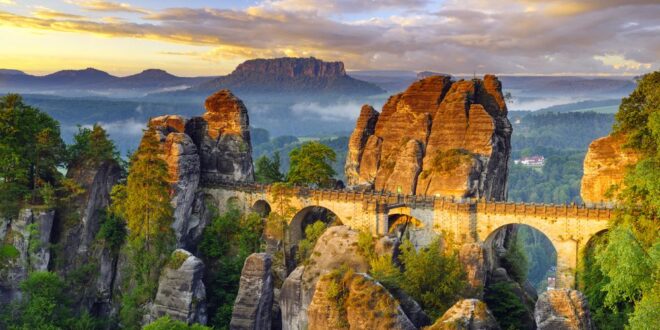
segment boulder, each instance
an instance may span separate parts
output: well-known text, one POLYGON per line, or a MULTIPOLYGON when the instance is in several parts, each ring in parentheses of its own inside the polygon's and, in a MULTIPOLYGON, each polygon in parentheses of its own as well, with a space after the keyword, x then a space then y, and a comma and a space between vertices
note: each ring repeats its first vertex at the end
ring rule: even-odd
POLYGON ((241 273, 239 290, 235 301, 230 324, 230 329, 248 329, 252 330, 267 329, 271 329, 271 320, 274 292, 272 270, 271 272, 272 260, 271 255, 264 253, 254 253, 246 259, 241 273))
POLYGON ((327 274, 321 277, 308 310, 309 330, 324 329, 402 329, 411 330, 416 328, 403 311, 396 300, 382 285, 365 275, 349 272, 345 274, 327 274))
POLYGON ((359 233, 346 226, 332 226, 327 229, 318 240, 305 267, 296 268, 283 283, 280 300, 283 322, 283 329, 305 329, 307 325, 307 311, 317 286, 317 282, 320 277, 344 265, 356 272, 366 273, 369 268, 369 261, 357 251, 359 233))
POLYGON ((456 329, 467 330, 491 330, 500 329, 496 320, 488 309, 485 303, 476 299, 464 299, 457 302, 438 319, 432 326, 425 328, 427 330, 452 330, 456 329))
POLYGON ((639 159, 640 155, 633 150, 624 148, 627 139, 625 135, 621 134, 616 134, 594 140, 590 145, 584 160, 584 172, 581 184, 581 196, 583 201, 588 204, 592 204, 604 202, 611 203, 616 201, 616 192, 612 191, 613 195, 608 195, 608 191, 617 185, 619 189, 623 188, 623 180, 626 172, 626 168, 636 163, 639 159))
POLYGON ((202 261, 187 251, 182 249, 177 249, 172 254, 169 261, 163 270, 159 280, 157 293, 152 305, 150 314, 152 319, 156 319, 166 315, 173 319, 182 321, 190 324, 195 323, 206 324, 207 320, 206 307, 206 294, 205 287, 202 281, 204 270, 204 265, 202 261))
POLYGON ((376 189, 409 194, 469 197, 504 200, 510 150, 511 126, 507 118, 507 110, 499 81, 494 75, 486 75, 483 80, 476 80, 452 82, 449 76, 431 76, 415 82, 402 93, 390 97, 379 115, 364 107, 351 138, 346 166, 348 186, 372 186, 376 189), (371 129, 373 121, 376 127, 371 129))
POLYGON ((0 240, 4 244, 9 245, 14 255, 6 259, 0 267, 0 303, 8 303, 21 297, 19 286, 21 282, 27 278, 29 273, 36 271, 47 271, 50 261, 50 239, 54 221, 55 212, 51 210, 44 210, 22 209, 16 218, 3 221, 4 227, 2 231, 4 235, 0 240))
POLYGON ((536 304, 534 315, 537 326, 539 330, 587 330, 594 329, 591 319, 590 313, 587 301, 585 297, 580 291, 574 290, 560 289, 562 290, 550 290, 541 294, 536 304))
POLYGON ((205 106, 206 111, 202 117, 194 117, 186 122, 185 133, 191 137, 200 155, 200 169, 202 182, 225 181, 243 181, 250 182, 254 181, 254 177, 251 153, 251 144, 249 128, 249 120, 247 110, 242 101, 236 97, 228 90, 222 90, 206 98, 205 106))
POLYGON ((470 286, 470 292, 471 296, 481 299, 483 295, 483 290, 486 284, 488 270, 488 266, 486 260, 486 251, 481 243, 468 243, 462 245, 459 252, 459 259, 467 274, 467 280, 470 286))

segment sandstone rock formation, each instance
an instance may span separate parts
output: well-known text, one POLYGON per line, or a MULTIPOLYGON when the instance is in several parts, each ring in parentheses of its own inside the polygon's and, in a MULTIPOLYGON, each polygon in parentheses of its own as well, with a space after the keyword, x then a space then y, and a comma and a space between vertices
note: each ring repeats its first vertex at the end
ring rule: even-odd
POLYGON ((347 182, 353 187, 370 186, 377 190, 384 190, 409 194, 472 197, 501 200, 505 199, 505 190, 508 171, 507 164, 510 152, 511 126, 507 118, 507 110, 499 81, 494 75, 486 75, 483 80, 477 80, 452 82, 449 76, 432 76, 415 82, 404 92, 390 97, 379 116, 364 106, 350 141, 346 167, 347 182))
POLYGON ((16 219, 5 219, 0 222, 2 226, 0 242, 9 246, 17 254, 9 258, 0 266, 0 303, 7 303, 20 298, 19 284, 28 277, 29 273, 35 271, 47 271, 50 260, 50 238, 53 225, 55 212, 51 210, 43 211, 28 209, 21 209, 16 219))
POLYGON ((457 302, 441 317, 431 326, 424 329, 429 330, 452 330, 456 329, 465 330, 491 330, 500 329, 499 325, 489 310, 484 302, 476 299, 465 299, 457 302))
POLYGON ((356 272, 366 272, 370 266, 367 259, 357 252, 358 232, 344 226, 332 226, 326 230, 318 240, 312 252, 307 266, 296 268, 285 281, 282 287, 280 295, 280 304, 282 311, 283 329, 305 329, 307 325, 307 311, 317 286, 317 282, 320 277, 344 265, 356 272))
POLYGON ((251 145, 247 110, 241 101, 228 90, 222 90, 208 97, 205 104, 206 112, 200 117, 194 117, 188 120, 176 115, 165 115, 153 118, 149 121, 149 127, 157 130, 162 152, 160 156, 167 163, 170 182, 172 186, 171 192, 171 202, 174 209, 174 220, 172 226, 176 235, 178 247, 194 249, 204 227, 209 220, 204 205, 204 195, 197 189, 203 182, 228 181, 253 181, 254 177, 251 153, 251 145))
POLYGON ((307 324, 307 314, 305 310, 303 310, 303 292, 302 277, 305 270, 305 266, 298 266, 288 276, 283 283, 280 291, 279 304, 281 310, 282 322, 282 330, 302 330, 304 324, 307 324))
POLYGON ((639 159, 639 155, 632 150, 623 147, 626 141, 626 136, 622 134, 616 134, 594 140, 590 145, 584 161, 584 172, 581 184, 581 196, 583 201, 587 204, 604 202, 609 203, 616 201, 616 192, 612 190, 612 195, 608 196, 608 191, 615 186, 623 187, 623 180, 626 172, 626 168, 636 163, 639 159))
POLYGON ((248 114, 243 102, 237 98, 228 90, 221 90, 207 98, 205 103, 206 111, 202 117, 195 117, 186 122, 185 131, 192 139, 197 147, 201 164, 201 180, 210 180, 253 181, 254 177, 251 153, 252 148, 250 139, 248 114))
POLYGON ((587 300, 581 292, 576 290, 550 290, 540 295, 535 308, 535 318, 536 324, 539 330, 587 330, 594 329, 591 318, 587 300))
POLYGON ((345 171, 348 185, 353 186, 357 186, 363 183, 360 179, 359 170, 362 156, 368 140, 374 133, 376 123, 378 119, 378 112, 368 105, 364 105, 357 120, 356 128, 351 135, 349 141, 349 149, 346 158, 345 171))
POLYGON ((95 266, 94 278, 90 279, 91 285, 77 287, 71 294, 71 300, 83 309, 88 310, 94 306, 96 312, 100 315, 108 316, 112 309, 112 303, 113 286, 116 270, 116 251, 112 251, 104 244, 94 244, 103 220, 102 215, 104 210, 111 203, 110 194, 112 189, 120 180, 122 171, 120 166, 115 160, 107 160, 100 163, 92 161, 72 165, 67 172, 67 177, 77 184, 83 189, 83 193, 76 197, 69 203, 58 209, 55 233, 52 237, 55 244, 60 247, 54 254, 53 270, 64 277, 91 265, 95 266))
POLYGON ((272 263, 272 259, 270 255, 265 253, 254 253, 245 260, 240 279, 240 287, 235 301, 230 325, 230 329, 244 329, 246 330, 271 329, 271 315, 274 295, 273 278, 271 269, 272 263))
POLYGON ((354 273, 350 272, 342 275, 334 274, 329 274, 322 276, 318 283, 312 300, 308 310, 309 330, 328 329, 417 329, 404 313, 395 298, 381 285, 365 275, 354 273))
POLYGON ((482 298, 487 279, 488 267, 486 260, 486 251, 481 243, 468 243, 461 246, 459 253, 459 259, 467 274, 467 280, 470 286, 470 292, 473 297, 482 298))
POLYGON ((206 309, 206 294, 205 287, 202 281, 204 270, 204 265, 202 261, 187 251, 178 249, 173 252, 170 260, 164 268, 159 280, 158 291, 151 310, 151 315, 152 319, 156 319, 167 314, 172 319, 184 321, 190 324, 195 323, 206 324, 207 320, 206 309))

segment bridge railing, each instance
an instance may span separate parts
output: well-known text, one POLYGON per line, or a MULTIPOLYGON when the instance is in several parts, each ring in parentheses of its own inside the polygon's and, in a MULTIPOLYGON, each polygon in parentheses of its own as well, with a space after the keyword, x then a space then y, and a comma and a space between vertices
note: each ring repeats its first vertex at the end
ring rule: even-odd
MULTIPOLYGON (((430 195, 409 195, 397 194, 386 191, 356 191, 344 189, 320 189, 294 185, 289 188, 291 193, 302 198, 312 198, 329 199, 337 201, 358 201, 370 203, 385 204, 390 208, 405 206, 419 208, 447 209, 469 211, 474 207, 478 213, 491 214, 511 214, 559 217, 564 216, 609 219, 613 214, 613 205, 603 203, 594 205, 576 204, 554 204, 488 201, 484 199, 451 197, 430 195)), ((272 186, 267 184, 228 181, 224 180, 211 180, 207 178, 203 185, 209 188, 222 188, 254 193, 269 193, 272 186)))

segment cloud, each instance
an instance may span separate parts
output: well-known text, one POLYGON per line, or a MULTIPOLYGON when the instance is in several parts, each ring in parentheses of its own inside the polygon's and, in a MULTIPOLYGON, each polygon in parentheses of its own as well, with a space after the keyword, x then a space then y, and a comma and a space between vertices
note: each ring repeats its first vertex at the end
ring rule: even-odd
POLYGON ((605 54, 607 55, 600 55, 594 56, 594 59, 600 61, 604 64, 612 67, 617 70, 623 69, 627 70, 631 70, 650 69, 652 65, 651 63, 641 63, 637 61, 633 60, 627 59, 623 56, 619 55, 605 54))
POLYGON ((212 62, 239 61, 255 57, 312 56, 323 59, 344 61, 348 69, 391 69, 426 70, 454 73, 570 73, 639 73, 659 67, 660 51, 660 3, 648 0, 588 0, 582 1, 560 0, 513 0, 496 2, 484 0, 449 0, 440 4, 420 0, 354 1, 344 0, 316 1, 308 0, 273 0, 240 10, 205 8, 168 8, 151 12, 126 4, 98 1, 75 1, 86 9, 107 11, 116 10, 143 13, 138 21, 83 19, 50 16, 22 15, 0 10, 0 25, 55 31, 96 34, 113 37, 126 37, 200 46, 205 49, 190 51, 167 51, 171 55, 187 56, 212 62), (369 18, 343 19, 341 13, 390 9, 392 14, 369 18), (611 53, 622 58, 610 58, 611 53))
POLYGON ((73 4, 81 8, 89 11, 108 12, 119 12, 132 13, 147 14, 150 12, 145 9, 133 6, 127 3, 120 3, 107 1, 91 0, 67 0, 68 3, 73 4))
POLYGON ((34 17, 42 19, 66 19, 79 20, 86 19, 84 16, 67 13, 57 11, 41 6, 37 6, 36 9, 32 13, 34 17))
POLYGON ((15 0, 0 0, 0 5, 7 5, 11 6, 16 5, 16 4, 15 0))
POLYGON ((309 0, 268 0, 261 5, 266 8, 271 8, 279 10, 316 12, 325 13, 351 13, 397 8, 413 9, 420 8, 429 3, 429 0, 381 0, 377 1, 369 0, 327 0, 323 1, 309 0))
POLYGON ((295 103, 291 108, 292 113, 299 118, 313 118, 325 121, 332 121, 355 120, 358 116, 361 108, 361 104, 354 102, 343 102, 327 105, 322 105, 316 102, 306 102, 304 103, 295 103))

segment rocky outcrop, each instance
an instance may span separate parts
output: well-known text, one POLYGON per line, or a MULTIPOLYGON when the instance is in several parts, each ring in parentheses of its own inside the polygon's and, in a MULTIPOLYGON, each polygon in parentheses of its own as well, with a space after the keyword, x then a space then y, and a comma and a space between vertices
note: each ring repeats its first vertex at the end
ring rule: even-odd
POLYGON ((89 161, 72 165, 67 172, 67 177, 78 185, 83 192, 58 210, 53 241, 59 248, 54 251, 52 270, 65 277, 72 273, 93 268, 93 275, 85 285, 76 286, 70 294, 70 298, 83 310, 93 310, 99 315, 107 316, 112 308, 113 284, 116 272, 116 251, 110 251, 109 247, 104 244, 93 244, 98 241, 97 236, 104 220, 103 214, 111 201, 110 194, 113 187, 121 180, 122 172, 120 165, 114 160, 108 160, 100 162, 89 161))
POLYGON ((379 116, 363 109, 356 128, 351 138, 346 166, 347 181, 353 186, 370 186, 377 190, 384 190, 409 194, 472 197, 501 200, 505 199, 508 169, 507 164, 510 152, 511 126, 507 118, 507 110, 499 81, 494 75, 486 75, 483 80, 477 80, 452 82, 449 76, 431 76, 415 82, 404 92, 390 97, 379 116), (370 120, 377 122, 371 135, 370 120))
POLYGON ((241 100, 237 98, 228 90, 222 90, 206 98, 205 104, 206 112, 202 117, 195 117, 186 122, 185 131, 192 139, 198 150, 200 157, 200 169, 202 181, 224 180, 229 181, 245 181, 250 182, 254 180, 253 168, 251 154, 251 145, 247 110, 241 100))
POLYGON ((0 303, 7 303, 20 298, 19 284, 28 277, 29 273, 36 271, 47 271, 50 260, 50 239, 54 221, 55 212, 51 210, 44 210, 22 209, 16 218, 2 221, 1 240, 6 255, 0 267, 0 303))
POLYGON ((416 328, 404 313, 396 299, 381 285, 365 275, 349 272, 345 274, 328 274, 321 277, 308 310, 309 325, 308 329, 312 330, 325 329, 401 329, 411 330, 416 328))
POLYGON ((283 329, 305 329, 307 325, 307 311, 317 286, 317 282, 320 277, 344 265, 356 272, 366 272, 369 268, 369 262, 357 250, 359 233, 346 226, 333 226, 328 228, 318 240, 305 267, 296 268, 285 281, 282 287, 280 295, 280 304, 282 311, 283 329))
POLYGON ((468 243, 461 246, 459 253, 459 259, 465 270, 467 275, 467 280, 470 287, 470 295, 480 299, 483 295, 483 290, 486 284, 487 278, 488 268, 486 255, 486 251, 481 243, 468 243))
POLYGON ((180 247, 191 248, 190 243, 196 237, 191 233, 198 224, 189 222, 193 209, 193 205, 200 179, 200 157, 196 146, 188 135, 184 133, 186 121, 182 116, 166 115, 151 119, 148 126, 158 130, 162 151, 161 156, 167 164, 170 184, 171 184, 171 202, 174 209, 174 220, 172 225, 180 247))
POLYGON ((280 292, 279 303, 282 319, 282 329, 287 330, 300 330, 304 329, 302 325, 307 323, 307 316, 306 311, 303 310, 303 287, 302 276, 305 270, 305 266, 298 266, 288 276, 283 283, 280 292))
POLYGON ((271 329, 271 315, 273 303, 274 291, 272 270, 271 272, 272 260, 271 255, 264 253, 254 253, 247 258, 245 262, 241 273, 239 291, 235 301, 230 324, 230 329, 244 329, 246 330, 271 329))
POLYGON ((639 159, 639 155, 633 150, 623 147, 627 140, 625 135, 621 134, 616 134, 594 140, 590 145, 584 160, 584 172, 581 184, 581 196, 583 201, 588 204, 599 203, 603 202, 610 203, 616 201, 616 191, 609 191, 618 186, 619 190, 623 187, 623 181, 627 167, 636 163, 639 159))
POLYGON ((465 299, 457 302, 448 310, 431 326, 424 329, 429 330, 453 330, 457 329, 464 330, 495 330, 500 328, 497 322, 489 310, 484 302, 476 299, 465 299))
POLYGON ((369 137, 374 134, 376 123, 378 119, 378 112, 372 107, 368 105, 364 105, 357 120, 356 128, 350 136, 348 152, 346 159, 345 171, 348 185, 353 186, 359 186, 370 183, 368 180, 361 181, 359 176, 361 159, 369 137))
POLYGON ((564 290, 550 290, 541 294, 536 304, 534 315, 537 326, 539 330, 589 330, 594 329, 591 319, 590 313, 587 301, 583 294, 579 291, 562 289, 564 290))
POLYGON ((189 324, 196 323, 206 324, 207 320, 206 309, 206 294, 205 287, 202 281, 204 270, 204 265, 202 261, 185 250, 177 249, 172 254, 169 261, 163 270, 160 278, 156 297, 151 308, 151 318, 156 319, 166 315, 173 319, 183 321, 189 324))

